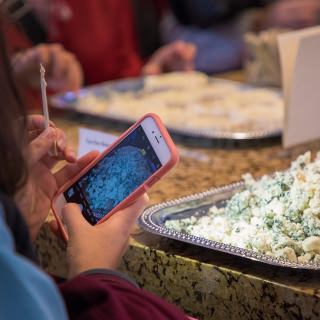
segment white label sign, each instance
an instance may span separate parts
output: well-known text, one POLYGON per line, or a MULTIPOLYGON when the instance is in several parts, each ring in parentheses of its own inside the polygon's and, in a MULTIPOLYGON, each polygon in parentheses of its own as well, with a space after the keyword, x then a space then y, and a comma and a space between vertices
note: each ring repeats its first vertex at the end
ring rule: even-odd
POLYGON ((96 150, 100 152, 102 152, 114 142, 117 138, 116 136, 102 132, 94 130, 83 128, 79 128, 79 139, 78 156, 79 158, 91 151, 96 150))
POLYGON ((320 113, 320 27, 291 32, 279 35, 279 46, 282 66, 283 88, 286 108, 283 138, 283 144, 286 148, 320 138, 320 124, 319 126, 320 113))

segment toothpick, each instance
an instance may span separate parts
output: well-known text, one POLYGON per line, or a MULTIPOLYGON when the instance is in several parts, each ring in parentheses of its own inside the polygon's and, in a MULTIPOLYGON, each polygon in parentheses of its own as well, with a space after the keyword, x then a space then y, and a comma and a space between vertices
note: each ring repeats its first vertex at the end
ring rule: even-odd
MULTIPOLYGON (((45 80, 45 69, 41 63, 40 64, 40 83, 41 89, 42 105, 43 113, 45 120, 45 128, 46 130, 49 126, 49 113, 48 108, 47 95, 46 90, 47 84, 45 80)), ((49 155, 52 156, 58 156, 57 144, 55 140, 54 148, 53 152, 49 151, 49 155)))
POLYGON ((40 64, 40 83, 41 87, 42 105, 43 113, 45 120, 45 128, 46 130, 49 126, 49 116, 48 107, 46 90, 47 84, 45 80, 45 69, 41 63, 40 64))

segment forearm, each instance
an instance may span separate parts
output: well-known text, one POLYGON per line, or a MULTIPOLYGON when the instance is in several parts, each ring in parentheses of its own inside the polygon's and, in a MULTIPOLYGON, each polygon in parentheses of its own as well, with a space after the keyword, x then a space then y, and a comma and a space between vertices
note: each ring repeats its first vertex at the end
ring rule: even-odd
POLYGON ((232 24, 222 25, 216 28, 203 29, 179 25, 173 16, 168 16, 162 25, 162 38, 165 43, 181 40, 194 44, 197 48, 197 53, 195 57, 195 69, 203 72, 210 73, 222 72, 227 70, 239 68, 241 66, 243 51, 243 47, 242 34, 234 33, 235 28, 232 24))

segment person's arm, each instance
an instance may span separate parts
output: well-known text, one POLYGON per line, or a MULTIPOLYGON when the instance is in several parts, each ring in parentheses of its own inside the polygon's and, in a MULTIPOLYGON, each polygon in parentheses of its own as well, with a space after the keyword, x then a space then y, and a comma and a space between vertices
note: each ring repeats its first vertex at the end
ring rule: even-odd
POLYGON ((175 41, 175 42, 165 45, 160 48, 150 57, 148 61, 143 67, 141 71, 142 75, 155 75, 167 72, 182 71, 190 71, 194 70, 194 61, 196 53, 196 48, 193 44, 183 41, 175 41))
MULTIPOLYGON (((147 202, 147 198, 145 195, 124 209, 111 216, 106 222, 93 226, 84 218, 78 205, 74 204, 67 204, 62 211, 62 218, 67 230, 68 236, 67 256, 69 268, 69 280, 61 286, 61 291, 66 301, 68 309, 70 315, 77 319, 81 317, 87 319, 96 314, 101 315, 108 309, 118 315, 115 319, 125 319, 120 314, 128 314, 134 319, 140 318, 141 308, 146 308, 145 314, 160 314, 162 319, 186 319, 186 317, 174 307, 147 293, 135 287, 122 276, 111 270, 115 270, 121 257, 126 249, 129 236, 132 228, 147 202), (128 299, 132 299, 136 296, 135 304, 128 305, 128 299), (116 302, 111 296, 118 297, 116 302)), ((64 134, 52 123, 50 128, 39 134, 39 129, 43 129, 43 117, 33 117, 29 126, 29 138, 31 142, 28 150, 29 178, 20 195, 15 197, 18 205, 34 238, 49 209, 50 203, 58 189, 96 158, 97 153, 90 153, 74 163, 70 163, 54 174, 50 171, 52 167, 59 159, 74 160, 66 144, 64 134), (46 156, 56 139, 60 155, 57 159, 46 156), (48 138, 49 131, 55 132, 55 137, 48 138)), ((58 233, 57 225, 54 220, 51 226, 52 230, 58 233)))
POLYGON ((57 319, 62 320, 67 318, 65 307, 57 289, 51 280, 34 265, 21 256, 14 253, 14 245, 12 237, 4 221, 2 205, 0 208, 0 297, 0 319, 18 319, 35 320, 39 319, 53 320, 57 319))
POLYGON ((133 226, 140 213, 146 205, 148 197, 144 196, 128 207, 119 211, 103 223, 93 226, 88 223, 83 216, 78 205, 74 204, 67 204, 62 211, 62 218, 68 233, 67 257, 69 268, 69 280, 58 285, 65 300, 71 319, 99 319, 103 317, 122 320, 131 319, 188 319, 185 315, 176 307, 145 291, 140 289, 123 275, 115 270, 127 246, 127 242, 133 226))
POLYGON ((20 84, 33 88, 39 88, 39 72, 40 62, 46 70, 46 77, 49 89, 55 92, 73 90, 79 90, 83 83, 83 74, 81 65, 75 56, 70 52, 66 50, 59 44, 42 44, 14 54, 12 58, 12 66, 15 77, 20 84))
POLYGON ((164 43, 169 43, 177 41, 183 41, 192 44, 197 48, 194 61, 194 68, 196 70, 208 73, 224 72, 228 70, 240 68, 242 62, 243 46, 242 33, 234 27, 231 23, 225 26, 222 25, 218 28, 203 29, 181 25, 172 15, 168 15, 162 25, 162 39, 164 43))

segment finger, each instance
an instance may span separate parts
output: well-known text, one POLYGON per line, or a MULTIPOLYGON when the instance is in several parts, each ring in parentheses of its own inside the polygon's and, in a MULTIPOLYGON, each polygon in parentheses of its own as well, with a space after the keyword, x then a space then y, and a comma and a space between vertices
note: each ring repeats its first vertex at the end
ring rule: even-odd
POLYGON ((55 174, 55 178, 59 187, 60 187, 66 183, 67 181, 71 179, 87 166, 98 157, 100 153, 97 151, 92 151, 81 158, 75 163, 66 165, 66 166, 56 173, 55 174))
MULTIPOLYGON (((63 151, 57 150, 58 152, 55 154, 53 154, 52 149, 42 159, 43 164, 49 169, 51 169, 60 161, 66 161, 71 164, 76 162, 77 160, 74 150, 70 147, 67 146, 63 151)), ((52 148, 55 149, 56 147, 52 148)))
POLYGON ((185 57, 187 60, 192 61, 194 60, 197 52, 197 47, 195 45, 188 43, 186 48, 185 57))
MULTIPOLYGON (((66 137, 65 133, 60 129, 56 128, 52 128, 55 132, 55 141, 53 147, 48 154, 43 156, 42 160, 45 165, 50 169, 54 167, 54 166, 58 161, 65 160, 72 163, 76 161, 76 159, 75 155, 73 151, 70 147, 67 146, 66 137), (54 156, 51 156, 50 153, 54 148, 57 148, 57 154, 54 154, 54 156)), ((44 131, 42 130, 33 130, 29 132, 28 133, 28 139, 29 143, 37 138, 44 131)))
POLYGON ((43 132, 43 129, 40 129, 36 130, 28 131, 28 141, 29 143, 33 140, 43 132))
MULTIPOLYGON (((13 68, 15 75, 19 81, 22 81, 22 83, 31 84, 35 84, 35 79, 34 75, 37 73, 39 66, 39 59, 37 59, 37 54, 35 50, 36 49, 29 49, 18 55, 14 60, 13 68)), ((37 80, 37 85, 39 84, 37 80)))
POLYGON ((62 220, 65 225, 66 226, 69 237, 72 237, 76 232, 80 233, 83 228, 91 227, 91 225, 86 221, 81 212, 80 208, 77 204, 73 203, 67 203, 62 210, 62 220))
POLYGON ((77 160, 74 152, 71 148, 67 147, 64 151, 65 152, 58 152, 58 154, 53 156, 49 154, 42 159, 42 161, 46 166, 47 168, 51 169, 60 161, 66 161, 71 164, 76 162, 77 160))
MULTIPOLYGON (((117 212, 111 216, 107 223, 112 230, 117 230, 125 236, 130 233, 130 231, 135 223, 137 219, 142 212, 145 208, 149 200, 147 194, 145 194, 139 198, 132 204, 126 208, 117 212)), ((100 223, 95 227, 103 228, 104 223, 100 223)))
POLYGON ((28 151, 28 158, 27 158, 30 166, 32 166, 42 159, 49 151, 53 146, 55 142, 56 137, 55 134, 55 130, 50 127, 45 130, 37 137, 30 143, 28 151))
POLYGON ((76 155, 74 151, 71 147, 67 147, 64 151, 64 156, 65 160, 71 163, 75 163, 77 160, 76 155))
MULTIPOLYGON (((28 131, 37 130, 43 130, 45 127, 45 119, 43 115, 37 114, 33 114, 35 115, 29 115, 27 118, 27 129, 28 131)), ((54 123, 51 121, 50 120, 49 125, 54 128, 56 127, 54 123)))
POLYGON ((192 44, 184 42, 178 42, 174 48, 174 52, 172 54, 172 63, 171 67, 175 69, 183 70, 187 70, 191 67, 193 67, 193 63, 195 58, 196 52, 196 48, 197 47, 192 44))
POLYGON ((43 65, 47 72, 50 72, 50 51, 49 49, 50 45, 38 45, 33 49, 32 54, 30 58, 37 66, 38 67, 40 62, 43 65))
POLYGON ((147 75, 154 75, 162 73, 165 65, 170 55, 170 45, 161 48, 154 53, 151 57, 148 62, 144 67, 142 71, 142 74, 147 75))
POLYGON ((151 67, 157 66, 160 72, 164 72, 180 70, 186 70, 193 69, 193 62, 195 54, 195 46, 191 44, 187 43, 183 41, 177 41, 167 45, 158 50, 151 58, 147 67, 146 71, 148 72, 151 67))
POLYGON ((48 84, 49 84, 50 88, 56 91, 77 91, 81 88, 83 81, 83 74, 81 66, 73 54, 66 52, 65 55, 65 68, 63 72, 60 76, 50 80, 48 84))
POLYGON ((144 75, 156 75, 161 74, 162 71, 160 65, 158 65, 154 63, 148 63, 143 67, 141 72, 143 76, 144 75))
MULTIPOLYGON (((58 155, 57 157, 61 160, 67 160, 68 162, 72 162, 76 161, 74 153, 71 149, 67 147, 67 142, 66 135, 61 129, 57 128, 56 128, 55 124, 51 121, 50 120, 49 125, 55 129, 56 141, 58 149, 58 155)), ((44 123, 45 121, 43 116, 41 115, 33 115, 28 117, 28 135, 29 141, 33 140, 40 134, 44 127, 44 123)))
POLYGON ((58 149, 58 152, 64 153, 65 150, 67 146, 66 134, 60 129, 59 128, 55 128, 56 136, 56 141, 58 149))
POLYGON ((22 67, 30 69, 36 66, 37 62, 37 52, 35 48, 30 48, 16 55, 13 60, 15 68, 16 67, 22 67))
POLYGON ((77 91, 81 88, 83 81, 83 74, 82 69, 76 58, 71 54, 70 53, 67 59, 69 68, 67 69, 66 80, 66 85, 65 90, 77 91))

